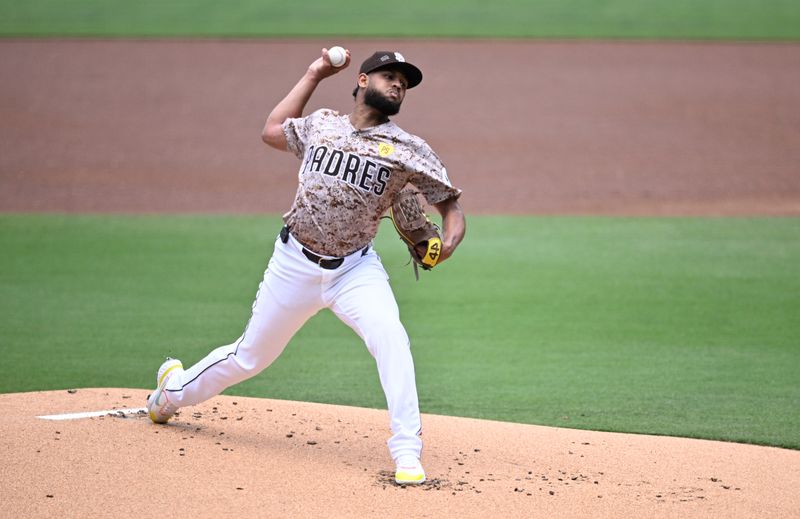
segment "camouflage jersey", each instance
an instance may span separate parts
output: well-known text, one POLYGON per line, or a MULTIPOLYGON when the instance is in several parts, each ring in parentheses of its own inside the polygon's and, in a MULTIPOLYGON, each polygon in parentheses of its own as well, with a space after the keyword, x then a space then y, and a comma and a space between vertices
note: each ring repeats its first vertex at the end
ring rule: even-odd
POLYGON ((359 131, 351 124, 349 116, 327 109, 321 109, 305 117, 288 119, 282 124, 289 148, 302 162, 299 172, 299 185, 291 210, 282 217, 295 238, 309 249, 319 254, 339 257, 358 251, 371 242, 377 233, 381 217, 389 208, 398 192, 409 183, 416 187, 431 205, 462 194, 450 184, 444 165, 425 141, 403 130, 391 121, 359 131))

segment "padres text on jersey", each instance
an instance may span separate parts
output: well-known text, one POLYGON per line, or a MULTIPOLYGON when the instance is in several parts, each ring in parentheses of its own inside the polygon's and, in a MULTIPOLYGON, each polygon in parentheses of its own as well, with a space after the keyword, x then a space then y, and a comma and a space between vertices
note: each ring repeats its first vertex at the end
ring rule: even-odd
POLYGON ((365 247, 377 234, 380 218, 393 202, 398 192, 409 183, 415 186, 431 205, 462 193, 451 185, 442 162, 424 140, 405 131, 391 121, 364 129, 353 128, 348 116, 328 109, 320 109, 305 117, 288 119, 283 123, 288 149, 301 159, 298 189, 290 211, 284 215, 284 220, 298 240, 317 254, 343 256, 365 247))

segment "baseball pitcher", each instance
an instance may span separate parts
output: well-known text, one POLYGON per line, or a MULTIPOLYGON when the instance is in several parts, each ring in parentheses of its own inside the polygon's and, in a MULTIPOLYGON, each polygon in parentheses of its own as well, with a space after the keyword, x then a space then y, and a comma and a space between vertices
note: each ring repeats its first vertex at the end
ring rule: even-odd
POLYGON ((243 333, 234 343, 217 348, 185 371, 180 361, 170 358, 158 369, 156 390, 148 398, 147 406, 152 421, 165 424, 180 407, 195 405, 256 374, 273 363, 299 328, 322 308, 329 308, 361 337, 375 360, 388 406, 392 434, 387 445, 396 466, 395 479, 400 484, 419 484, 427 478, 420 462, 422 448, 420 416, 411 348, 384 268, 372 245, 381 217, 387 213, 407 216, 393 219, 417 264, 428 269, 448 259, 464 237, 466 224, 458 199, 462 191, 452 186, 444 165, 424 140, 401 129, 389 118, 398 113, 408 90, 420 84, 423 73, 396 51, 379 51, 368 57, 359 68, 352 112, 344 115, 324 108, 303 117, 303 109, 322 80, 350 66, 349 50, 344 65, 333 66, 325 48, 299 81, 269 115, 261 135, 266 145, 295 154, 300 160, 297 192, 274 246, 274 250, 255 299, 251 317, 243 333), (418 196, 424 197, 442 216, 442 235, 428 236, 420 245, 407 239, 414 232, 401 229, 399 221, 417 221, 424 224, 427 219, 414 207, 418 196))

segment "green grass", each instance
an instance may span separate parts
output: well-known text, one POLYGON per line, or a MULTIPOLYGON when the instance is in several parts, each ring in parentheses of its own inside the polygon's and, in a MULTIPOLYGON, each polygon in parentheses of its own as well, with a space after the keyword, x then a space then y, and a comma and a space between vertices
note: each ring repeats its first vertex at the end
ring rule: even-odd
POLYGON ((591 38, 696 39, 775 39, 792 40, 800 38, 800 4, 795 0, 551 0, 509 0, 494 2, 471 0, 412 0, 394 5, 353 1, 307 0, 298 3, 274 0, 238 0, 231 2, 204 0, 72 0, 0 0, 0 37, 277 37, 389 37, 591 38))
MULTIPOLYGON (((800 219, 657 219, 541 217, 470 217, 468 237, 454 258, 416 282, 392 228, 384 225, 376 242, 392 281, 414 347, 422 412, 581 428, 699 437, 800 448, 800 275, 800 219)), ((172 354, 191 364, 214 347, 234 340, 242 332, 280 221, 277 217, 0 215, 0 392, 92 387, 149 387, 161 358, 172 354)), ((229 394, 384 408, 373 361, 356 335, 326 310, 308 322, 274 365, 258 376, 228 390, 229 394)))

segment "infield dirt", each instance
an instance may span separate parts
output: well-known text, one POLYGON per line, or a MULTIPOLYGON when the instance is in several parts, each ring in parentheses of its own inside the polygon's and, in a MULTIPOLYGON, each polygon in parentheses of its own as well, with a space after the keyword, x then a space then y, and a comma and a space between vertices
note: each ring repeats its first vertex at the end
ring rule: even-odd
MULTIPOLYGON (((402 127, 425 138, 442 157, 454 182, 464 190, 462 203, 468 213, 689 215, 800 214, 800 44, 521 42, 355 42, 349 46, 357 64, 376 48, 396 47, 425 72, 422 85, 409 91, 397 121, 402 127)), ((259 136, 267 115, 319 53, 325 42, 1 41, 0 53, 3 75, 0 84, 0 144, 0 211, 133 212, 286 212, 296 191, 296 157, 266 148, 259 136)), ((347 113, 358 67, 352 66, 321 84, 307 110, 325 106, 347 113)))
MULTIPOLYGON (((128 389, 81 389, 77 391, 0 395, 0 444, 4 461, 0 489, 0 517, 250 516, 260 517, 800 517, 800 452, 719 442, 580 431, 425 415, 424 460, 430 481, 419 489, 394 486, 385 445, 388 432, 386 411, 224 396, 185 411, 169 426, 155 426, 145 417, 101 417, 59 422, 40 420, 37 415, 143 406, 147 391, 128 389)), ((409 93, 398 124, 428 140, 444 159, 454 183, 465 190, 462 202, 467 214, 800 215, 800 44, 560 42, 358 42, 348 45, 357 61, 377 48, 398 48, 426 74, 422 85, 409 93)), ((281 41, 5 41, 0 42, 0 116, 0 211, 111 212, 284 212, 296 188, 296 158, 267 149, 259 139, 265 117, 326 43, 281 41)), ((355 66, 323 84, 310 106, 349 111, 355 66)))

